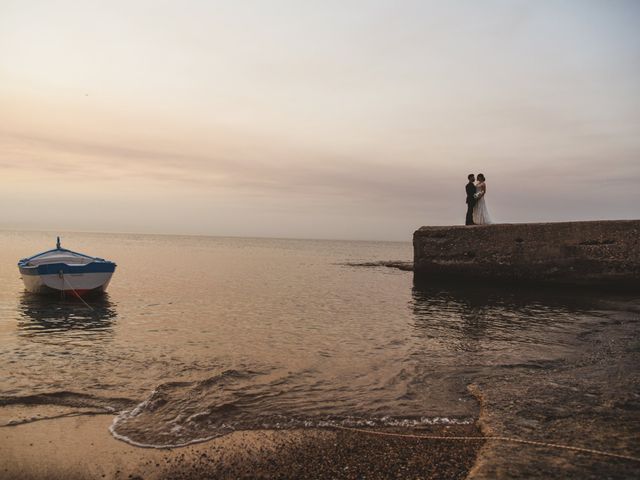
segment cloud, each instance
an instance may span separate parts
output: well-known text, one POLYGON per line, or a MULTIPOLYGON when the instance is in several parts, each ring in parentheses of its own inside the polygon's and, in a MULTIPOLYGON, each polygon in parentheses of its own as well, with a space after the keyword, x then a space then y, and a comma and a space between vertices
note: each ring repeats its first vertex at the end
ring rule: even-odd
POLYGON ((335 2, 301 6, 296 1, 278 11, 263 5, 161 5, 149 16, 146 8, 51 6, 37 17, 19 1, 3 19, 0 105, 0 195, 8 208, 0 222, 18 209, 35 223, 49 219, 47 208, 31 207, 24 191, 62 212, 81 203, 112 217, 112 225, 176 225, 176 229, 228 226, 229 235, 245 221, 268 227, 275 222, 282 231, 293 232, 302 223, 330 232, 332 223, 370 233, 380 224, 459 223, 464 181, 468 172, 483 172, 489 177, 491 207, 499 219, 511 221, 582 218, 589 215, 617 217, 636 215, 640 177, 640 41, 637 2, 617 2, 615 8, 591 1, 492 3, 409 2, 402 8, 373 0, 364 7, 335 2))
POLYGON ((196 155, 77 141, 51 139, 45 137, 9 134, 0 134, 0 141, 10 146, 0 160, 3 168, 32 173, 41 172, 50 180, 52 175, 60 180, 72 178, 99 182, 138 181, 161 184, 170 189, 174 184, 200 189, 234 189, 251 196, 277 195, 282 196, 323 196, 395 203, 425 201, 425 185, 430 185, 430 197, 442 189, 430 180, 436 172, 414 166, 399 168, 392 162, 380 164, 338 156, 326 157, 312 152, 297 161, 289 161, 279 164, 247 158, 229 159, 217 157, 214 153, 196 155))

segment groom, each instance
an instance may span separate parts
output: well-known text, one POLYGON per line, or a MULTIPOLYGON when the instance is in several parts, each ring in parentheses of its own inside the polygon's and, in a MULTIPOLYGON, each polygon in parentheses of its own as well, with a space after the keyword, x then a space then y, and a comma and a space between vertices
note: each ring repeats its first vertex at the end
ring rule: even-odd
POLYGON ((466 195, 467 211, 465 225, 474 225, 473 218, 473 210, 476 203, 475 192, 476 194, 475 178, 474 174, 468 174, 468 182, 465 187, 466 191, 466 195))

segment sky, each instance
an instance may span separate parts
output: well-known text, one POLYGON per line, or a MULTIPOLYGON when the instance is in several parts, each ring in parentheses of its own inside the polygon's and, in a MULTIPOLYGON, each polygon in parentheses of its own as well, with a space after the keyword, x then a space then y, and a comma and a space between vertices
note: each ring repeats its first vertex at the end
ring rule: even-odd
POLYGON ((67 1, 0 0, 0 229, 119 232, 410 241, 413 230, 423 225, 464 224, 466 174, 483 172, 487 178, 487 205, 495 222, 533 222, 639 218, 640 203, 640 2, 636 0, 470 0, 442 1, 379 0, 67 1))

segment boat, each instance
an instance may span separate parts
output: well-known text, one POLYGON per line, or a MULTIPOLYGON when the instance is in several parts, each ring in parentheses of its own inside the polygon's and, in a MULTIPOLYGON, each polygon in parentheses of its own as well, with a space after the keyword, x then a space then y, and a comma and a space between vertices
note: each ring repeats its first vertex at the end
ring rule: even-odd
POLYGON ((18 266, 26 291, 34 293, 59 293, 63 295, 68 294, 78 297, 94 293, 105 292, 117 265, 114 262, 72 251, 61 247, 60 237, 57 237, 56 248, 23 259, 18 262, 18 266))

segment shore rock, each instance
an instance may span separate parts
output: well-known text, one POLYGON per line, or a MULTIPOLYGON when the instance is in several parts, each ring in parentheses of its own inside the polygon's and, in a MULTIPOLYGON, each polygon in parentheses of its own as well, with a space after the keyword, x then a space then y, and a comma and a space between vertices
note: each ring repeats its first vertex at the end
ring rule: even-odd
POLYGON ((473 226, 423 226, 414 233, 414 271, 417 279, 449 278, 475 280, 479 279, 512 282, 524 282, 633 289, 640 288, 640 220, 619 220, 552 223, 500 224, 473 226))

